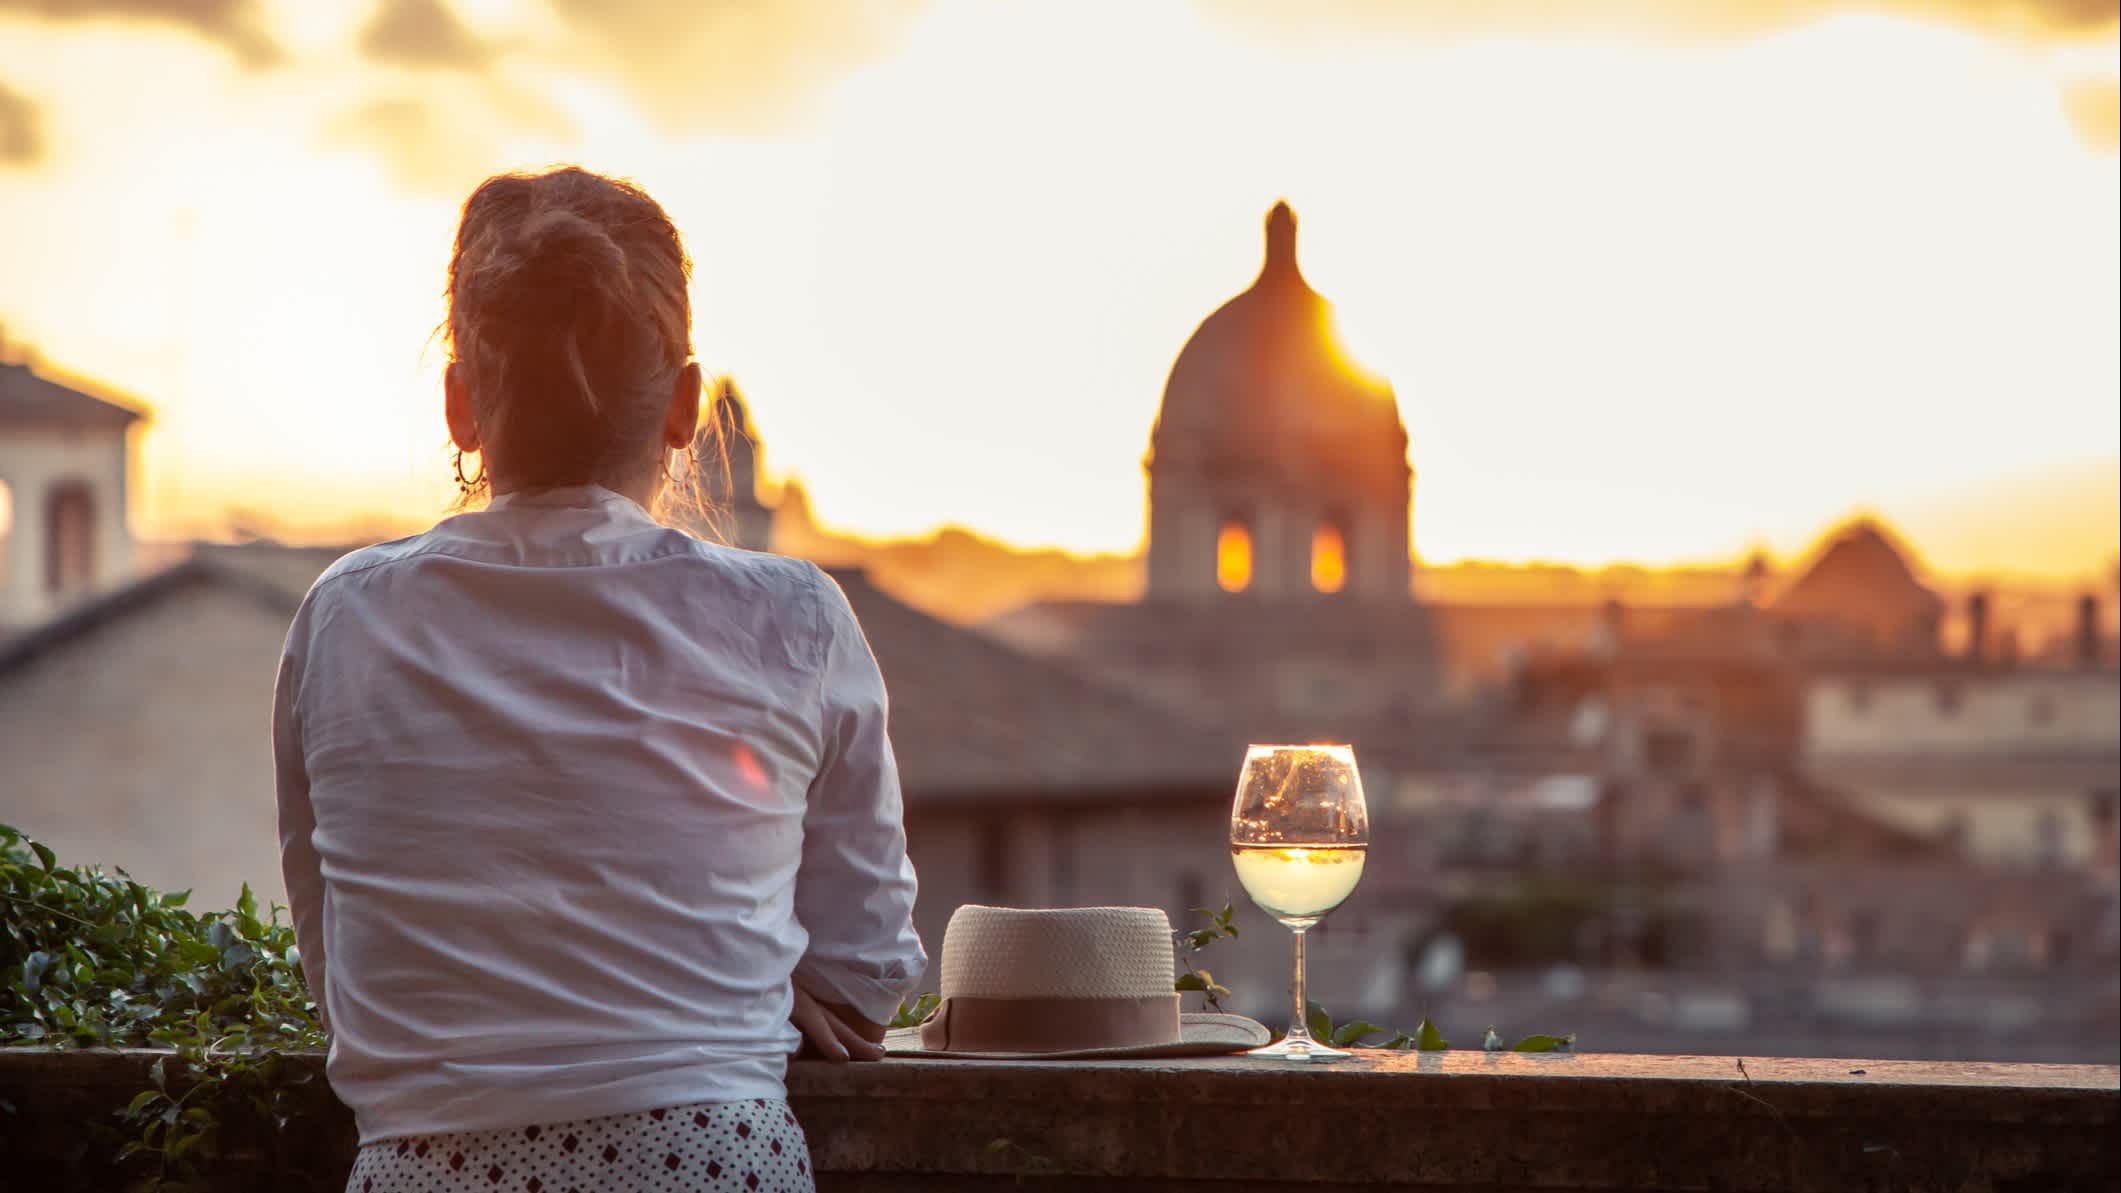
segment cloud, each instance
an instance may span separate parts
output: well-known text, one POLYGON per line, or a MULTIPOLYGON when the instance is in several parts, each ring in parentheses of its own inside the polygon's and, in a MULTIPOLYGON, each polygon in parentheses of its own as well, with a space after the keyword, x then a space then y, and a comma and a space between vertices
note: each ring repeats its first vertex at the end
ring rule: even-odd
POLYGON ((125 20, 179 25, 210 39, 232 52, 244 65, 255 68, 274 65, 285 57, 279 47, 265 32, 254 0, 0 0, 0 11, 22 12, 54 21, 125 20))
POLYGON ((426 69, 452 69, 481 72, 494 60, 494 49, 476 36, 439 0, 386 0, 360 35, 359 47, 364 55, 379 63, 426 69))
POLYGON ((565 25, 591 42, 605 69, 668 131, 767 131, 790 117, 823 83, 882 56, 926 9, 925 0, 738 0, 679 7, 660 0, 552 0, 565 25))
POLYGON ((406 191, 461 200, 479 180, 502 170, 521 168, 527 163, 509 154, 525 136, 549 150, 534 160, 543 160, 575 141, 576 129, 561 111, 490 81, 461 79, 447 84, 375 98, 339 114, 324 125, 321 138, 327 147, 373 155, 385 164, 394 184, 406 191))
POLYGON ((2041 39, 2070 40, 2101 34, 2121 25, 2121 0, 1735 0, 1711 3, 1703 0, 1486 0, 1479 4, 1385 0, 1315 0, 1298 7, 1275 0, 1212 0, 1207 6, 1246 25, 1284 33, 1294 30, 1335 31, 1356 28, 1441 34, 1589 32, 1701 37, 1738 36, 1781 29, 1842 12, 1883 12, 1943 20, 1988 32, 2041 39))
POLYGON ((498 145, 490 132, 440 104, 405 96, 374 99, 334 119, 324 130, 326 144, 374 154, 384 162, 396 186, 411 192, 460 196, 489 171, 483 165, 498 158, 498 145))
POLYGON ((2121 153, 2121 81, 2108 78, 2082 80, 2064 85, 2061 95, 2064 108, 2078 134, 2089 147, 2111 154, 2121 153))
POLYGON ((31 100, 0 82, 0 166, 25 166, 34 164, 42 157, 44 148, 40 112, 31 100))

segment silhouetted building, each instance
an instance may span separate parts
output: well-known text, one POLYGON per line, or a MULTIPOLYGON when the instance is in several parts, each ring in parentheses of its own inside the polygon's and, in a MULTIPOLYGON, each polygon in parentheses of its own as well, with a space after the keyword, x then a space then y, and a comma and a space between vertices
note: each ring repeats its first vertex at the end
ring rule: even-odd
POLYGON ((1297 255, 1295 214, 1279 202, 1266 218, 1264 262, 1256 282, 1202 321, 1171 367, 1146 464, 1149 483, 1148 588, 1139 603, 1043 602, 994 619, 987 628, 1029 649, 1078 664, 1242 741, 1327 734, 1366 747, 1366 771, 1411 739, 1411 724, 1436 702, 1439 669, 1431 619, 1411 595, 1409 525, 1412 476, 1407 436, 1391 386, 1350 359, 1334 328, 1332 308, 1302 277, 1297 255))
POLYGON ((1812 647, 1839 653, 1926 654, 1937 652, 1945 602, 1917 576, 1907 554, 1880 524, 1865 518, 1846 526, 1815 558, 1794 583, 1773 600, 1772 612, 1803 631, 1802 640, 1812 647))
POLYGON ((699 495, 708 507, 706 520, 694 529, 707 537, 749 550, 772 551, 774 511, 758 495, 760 445, 746 406, 734 383, 726 378, 717 383, 694 442, 695 467, 699 469, 698 483, 699 495))
POLYGON ((1407 460, 1408 439, 1391 385, 1352 362, 1337 336, 1330 304, 1307 284, 1298 265, 1295 216, 1286 203, 1277 203, 1267 216, 1265 260, 1256 282, 1205 319, 1178 354, 1169 374, 1146 465, 1149 480, 1148 597, 1152 602, 1221 604, 1227 595, 1267 602, 1337 600, 1404 607, 1410 592, 1409 527, 1412 471, 1407 460))

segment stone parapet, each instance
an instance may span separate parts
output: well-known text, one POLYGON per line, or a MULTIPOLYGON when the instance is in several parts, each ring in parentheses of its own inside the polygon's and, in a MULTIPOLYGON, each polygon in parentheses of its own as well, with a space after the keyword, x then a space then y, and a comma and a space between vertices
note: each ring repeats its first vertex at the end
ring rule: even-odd
MULTIPOLYGON (((2113 1190, 2121 1176, 2121 1070, 2106 1066, 1844 1061, 1690 1056, 1379 1053, 1354 1063, 1304 1068, 1238 1059, 1024 1064, 897 1060, 865 1065, 794 1064, 788 1088, 811 1141, 822 1191, 995 1190, 1026 1181, 1050 1190, 1216 1190, 1220 1193, 1395 1187, 1434 1190, 1910 1190, 2027 1191, 2113 1190)), ((60 1189, 66 1155, 145 1083, 155 1052, 65 1052, 0 1049, 0 1096, 16 1113, 0 1113, 0 1189, 60 1189)), ((304 1127, 320 1187, 342 1178, 354 1143, 349 1116, 304 1127)))

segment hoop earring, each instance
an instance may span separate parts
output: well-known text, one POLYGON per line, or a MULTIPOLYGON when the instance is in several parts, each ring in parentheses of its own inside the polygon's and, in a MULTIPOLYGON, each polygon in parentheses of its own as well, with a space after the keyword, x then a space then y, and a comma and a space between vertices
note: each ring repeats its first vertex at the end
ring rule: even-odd
POLYGON ((697 457, 690 443, 681 448, 669 448, 661 453, 661 474, 666 483, 675 486, 688 481, 696 480, 697 457))
POLYGON ((480 455, 478 471, 474 477, 467 479, 462 471, 463 451, 459 449, 453 452, 453 468, 456 480, 462 493, 470 494, 486 484, 487 472, 482 453, 480 455))

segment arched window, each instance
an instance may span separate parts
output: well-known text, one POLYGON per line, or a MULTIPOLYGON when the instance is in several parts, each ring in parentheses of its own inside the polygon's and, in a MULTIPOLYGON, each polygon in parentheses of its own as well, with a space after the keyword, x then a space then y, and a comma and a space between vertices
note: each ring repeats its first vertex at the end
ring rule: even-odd
POLYGON ((87 485, 79 481, 66 481, 53 486, 48 496, 45 521, 46 525, 45 582, 47 591, 55 596, 83 591, 92 586, 95 575, 94 497, 87 485))
POLYGON ((1250 586, 1253 573, 1253 556, 1252 537, 1249 529, 1242 521, 1228 520, 1221 526, 1217 542, 1216 571, 1217 582, 1224 591, 1232 593, 1242 592, 1250 586))
POLYGON ((11 488, 5 480, 0 480, 0 593, 5 593, 12 555, 12 545, 10 539, 13 529, 14 513, 11 488))
POLYGON ((1329 594, 1341 592, 1346 583, 1347 571, 1346 547, 1344 537, 1338 525, 1328 521, 1317 528, 1313 536, 1311 558, 1311 577, 1314 588, 1321 593, 1329 594))

